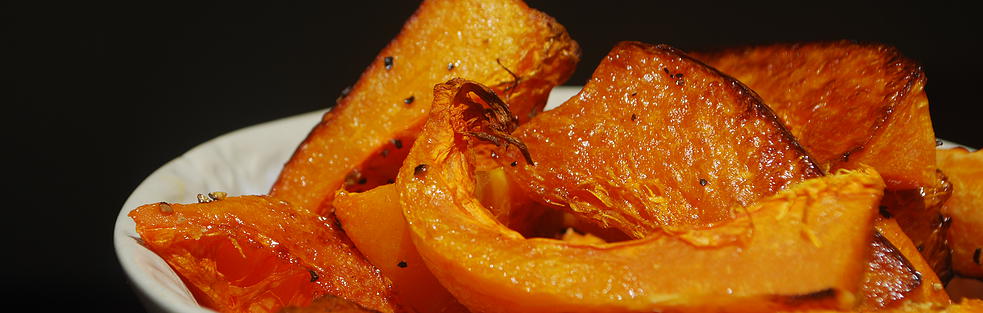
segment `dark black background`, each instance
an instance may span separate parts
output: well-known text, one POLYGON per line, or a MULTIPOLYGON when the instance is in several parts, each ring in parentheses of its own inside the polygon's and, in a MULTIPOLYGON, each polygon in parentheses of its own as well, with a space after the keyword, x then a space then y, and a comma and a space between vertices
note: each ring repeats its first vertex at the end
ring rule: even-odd
MULTIPOLYGON (((189 5, 172 2, 111 3, 7 3, 2 9, 4 24, 3 48, 12 54, 4 58, 3 77, 12 90, 4 93, 4 133, 6 166, 14 171, 3 182, 13 203, 4 209, 3 296, 45 311, 60 309, 90 309, 125 312, 142 310, 118 264, 112 245, 112 228, 122 203, 139 182, 155 169, 199 143, 235 129, 332 105, 340 90, 355 81, 363 68, 396 33, 417 5, 415 1, 337 3, 320 1, 301 4, 271 3, 258 4, 197 2, 189 5)), ((983 146, 978 116, 981 82, 980 34, 971 5, 943 1, 905 2, 829 2, 802 4, 797 1, 712 3, 700 1, 607 2, 533 1, 529 4, 557 18, 583 47, 582 63, 569 84, 582 85, 603 55, 619 40, 667 43, 689 51, 744 44, 818 40, 851 39, 891 44, 923 65, 929 79, 927 88, 937 136, 976 147, 983 146)))

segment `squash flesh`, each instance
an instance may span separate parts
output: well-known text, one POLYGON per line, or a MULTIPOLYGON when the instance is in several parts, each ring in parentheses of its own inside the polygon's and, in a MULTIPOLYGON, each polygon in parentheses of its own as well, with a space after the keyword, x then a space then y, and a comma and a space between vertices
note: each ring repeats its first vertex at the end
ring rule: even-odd
POLYGON ((983 249, 983 152, 978 151, 970 152, 963 148, 955 148, 938 151, 938 166, 948 178, 952 184, 953 192, 951 197, 943 206, 943 213, 952 219, 948 235, 949 245, 952 249, 952 267, 957 274, 969 277, 983 278, 983 257, 979 251, 983 249))
MULTIPOLYGON (((537 164, 506 168, 525 191, 545 202, 596 222, 602 227, 619 229, 634 238, 641 238, 656 230, 679 226, 705 226, 730 220, 733 214, 730 208, 746 206, 785 187, 822 174, 774 115, 753 92, 734 80, 668 46, 653 46, 635 42, 624 42, 617 45, 601 63, 581 92, 559 107, 536 117, 516 130, 515 137, 526 143, 537 164)), ((502 159, 506 163, 520 159, 514 149, 511 158, 502 159)))
POLYGON ((363 259, 332 221, 268 196, 240 196, 205 203, 189 204, 150 204, 139 207, 129 213, 144 244, 162 258, 179 274, 202 304, 222 312, 238 312, 275 311, 284 306, 303 306, 323 295, 335 295, 378 311, 393 312, 398 310, 392 299, 391 282, 379 274, 378 270, 363 259))
POLYGON ((753 234, 744 241, 708 248, 669 234, 654 234, 643 239, 611 244, 587 245, 540 238, 527 239, 497 222, 473 195, 475 188, 472 163, 465 152, 474 139, 461 134, 471 130, 469 108, 452 101, 469 81, 455 80, 435 87, 434 109, 419 139, 401 169, 396 184, 413 240, 425 262, 444 286, 471 310, 485 312, 567 312, 671 310, 676 311, 755 311, 788 308, 851 308, 862 274, 874 211, 884 186, 876 171, 857 171, 806 181, 756 203, 734 221, 694 235, 712 237, 718 232, 747 229, 747 222, 752 221, 753 234))
POLYGON ((918 65, 900 55, 896 49, 886 46, 839 41, 835 42, 773 45, 743 48, 714 53, 694 53, 695 57, 744 83, 757 92, 820 165, 826 169, 849 168, 864 164, 874 167, 884 177, 889 189, 911 189, 935 184, 935 139, 924 89, 926 78, 918 65))
POLYGON ((367 260, 380 269, 385 276, 392 280, 397 300, 406 307, 416 312, 468 312, 439 283, 423 262, 411 240, 408 228, 402 215, 398 195, 393 185, 388 184, 360 193, 339 192, 334 201, 335 213, 347 235, 367 260))
POLYGON ((390 140, 418 128, 426 118, 434 84, 456 77, 465 77, 483 82, 513 100, 510 104, 522 121, 540 111, 551 88, 567 79, 579 57, 579 48, 569 37, 562 26, 547 15, 529 8, 519 0, 467 1, 433 0, 424 2, 404 26, 400 33, 374 60, 348 94, 329 112, 300 145, 286 165, 271 190, 271 194, 298 206, 323 214, 330 213, 330 204, 336 190, 343 186, 346 177, 371 158, 375 157, 390 140))

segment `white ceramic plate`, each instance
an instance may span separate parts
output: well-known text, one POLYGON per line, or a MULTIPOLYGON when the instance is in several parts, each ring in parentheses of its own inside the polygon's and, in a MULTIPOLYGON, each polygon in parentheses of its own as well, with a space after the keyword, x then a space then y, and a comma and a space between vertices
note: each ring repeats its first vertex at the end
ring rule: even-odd
MULTIPOLYGON (((214 191, 224 191, 232 195, 266 194, 272 185, 283 165, 310 130, 320 119, 323 114, 322 110, 252 126, 226 134, 197 146, 178 158, 167 163, 144 180, 127 199, 117 218, 114 233, 115 250, 121 264, 148 310, 152 312, 215 312, 198 305, 190 292, 171 268, 158 256, 138 243, 134 222, 126 214, 140 205, 164 201, 182 203, 196 203, 196 194, 214 191)), ((554 108, 577 93, 581 87, 564 86, 555 88, 551 94, 547 108, 554 108)), ((942 148, 958 146, 947 141, 942 148)))

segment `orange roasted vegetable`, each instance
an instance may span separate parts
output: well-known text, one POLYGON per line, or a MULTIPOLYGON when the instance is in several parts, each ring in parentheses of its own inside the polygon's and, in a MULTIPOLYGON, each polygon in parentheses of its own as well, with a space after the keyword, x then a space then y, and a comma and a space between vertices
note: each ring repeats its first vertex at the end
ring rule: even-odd
POLYGON ((924 89, 926 78, 920 67, 893 48, 882 45, 838 41, 832 42, 769 45, 730 50, 714 53, 692 54, 698 59, 739 80, 757 92, 782 120, 803 146, 824 169, 851 168, 863 163, 872 166, 884 177, 889 189, 911 189, 935 184, 935 139, 924 89))
POLYGON ((527 6, 520 0, 430 0, 424 2, 406 23, 398 36, 376 57, 353 87, 310 133, 285 166, 270 193, 295 205, 323 214, 330 212, 329 206, 336 190, 345 185, 363 191, 393 179, 402 158, 387 155, 398 149, 408 149, 418 128, 426 118, 434 85, 454 77, 464 77, 490 85, 502 95, 510 98, 512 108, 523 121, 541 110, 551 89, 569 78, 579 57, 579 48, 562 26, 550 17, 527 6))
MULTIPOLYGON (((666 45, 654 46, 636 42, 624 42, 617 45, 601 63, 581 92, 557 108, 538 116, 518 129, 514 136, 528 145, 529 153, 535 156, 535 166, 520 161, 517 167, 506 166, 521 188, 551 204, 597 222, 604 227, 616 228, 635 238, 641 238, 658 229, 683 225, 703 226, 730 220, 733 215, 732 208, 747 206, 790 185, 822 173, 755 93, 736 81, 666 45)), ((513 159, 503 158, 505 164, 519 158, 516 150, 512 150, 513 159)))
POLYGON ((194 204, 178 204, 158 203, 141 206, 129 213, 144 245, 164 259, 180 276, 202 305, 223 312, 272 312, 286 306, 304 306, 322 295, 336 295, 370 309, 385 312, 398 311, 392 300, 391 283, 358 253, 331 220, 269 196, 241 196, 194 204))
POLYGON ((399 203, 398 194, 391 183, 360 193, 340 192, 334 199, 335 214, 347 234, 361 253, 387 277, 392 280, 398 302, 414 312, 467 312, 439 283, 426 266, 413 245, 399 203))
POLYGON ((863 285, 861 289, 861 301, 857 309, 861 311, 874 311, 916 303, 931 303, 941 305, 949 304, 950 300, 939 278, 919 252, 916 247, 900 228, 896 221, 886 218, 877 218, 875 225, 876 230, 872 247, 872 258, 867 264, 863 285))
POLYGON ((491 137, 510 143, 511 148, 522 149, 522 144, 506 134, 515 124, 504 107, 487 88, 461 79, 436 86, 431 115, 398 175, 396 185, 415 246, 440 282, 473 312, 711 311, 757 311, 799 308, 850 308, 854 303, 863 272, 872 230, 872 220, 884 186, 879 176, 871 170, 845 172, 796 184, 739 210, 733 221, 715 227, 686 233, 689 238, 658 232, 639 240, 608 244, 580 244, 541 238, 528 239, 502 225, 475 199, 473 166, 466 152, 474 142, 491 137), (691 241, 711 238, 737 230, 749 236, 712 247, 694 245, 691 241), (473 133, 489 134, 478 138, 473 133))
POLYGON ((948 178, 952 185, 953 190, 952 197, 943 205, 943 213, 952 219, 951 227, 948 233, 948 242, 952 250, 952 266, 955 272, 960 275, 983 279, 983 269, 981 251, 983 247, 983 152, 978 151, 970 152, 964 148, 956 148, 938 151, 938 166, 948 178))
POLYGON ((891 213, 933 267, 944 279, 948 278, 948 248, 945 244, 946 223, 939 213, 941 205, 948 196, 947 183, 935 173, 935 139, 925 90, 926 78, 920 67, 889 46, 841 41, 812 43, 782 44, 741 48, 712 53, 695 53, 694 56, 754 89, 775 112, 817 163, 827 171, 842 168, 854 168, 863 164, 874 167, 885 179, 888 190, 884 198, 885 211, 891 213))

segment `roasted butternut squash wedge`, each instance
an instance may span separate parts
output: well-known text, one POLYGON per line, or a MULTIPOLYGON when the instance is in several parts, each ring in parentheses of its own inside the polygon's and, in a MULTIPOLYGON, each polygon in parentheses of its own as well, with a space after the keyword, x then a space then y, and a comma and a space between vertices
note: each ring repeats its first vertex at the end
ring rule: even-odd
POLYGON ((851 168, 863 163, 872 166, 884 177, 889 189, 911 189, 935 184, 935 139, 924 89, 926 78, 920 67, 891 47, 874 44, 863 44, 847 41, 769 45, 730 50, 714 53, 693 53, 696 58, 742 82, 757 92, 778 116, 823 169, 851 168))
POLYGON ((881 217, 876 219, 874 239, 872 243, 872 258, 867 264, 867 269, 861 290, 861 300, 857 310, 862 311, 877 311, 913 303, 932 303, 940 305, 950 304, 950 300, 939 278, 911 241, 904 233, 895 220, 881 217))
POLYGON ((464 77, 489 85, 507 99, 520 120, 525 120, 541 110, 552 87, 563 82, 570 76, 579 57, 579 48, 562 26, 550 17, 527 6, 520 0, 431 0, 424 2, 407 22, 397 37, 380 52, 351 89, 311 132, 287 163, 271 190, 271 194, 298 206, 321 213, 326 212, 336 191, 348 181, 364 191, 392 179, 402 159, 390 162, 370 161, 385 156, 387 150, 408 148, 418 128, 426 118, 434 85, 455 77, 464 77), (372 162, 391 166, 374 166, 375 175, 367 175, 361 165, 372 162))
POLYGON ((188 204, 155 203, 138 207, 128 214, 136 223, 136 229, 144 245, 161 257, 180 275, 201 305, 223 312, 274 312, 286 306, 304 306, 322 295, 334 295, 383 313, 399 311, 392 299, 391 283, 360 255, 336 226, 333 221, 269 196, 242 196, 224 198, 206 203, 188 204))
POLYGON ((671 233, 657 232, 643 239, 611 244, 580 244, 541 238, 528 239, 500 224, 476 198, 473 166, 466 152, 471 144, 487 138, 473 133, 487 133, 511 144, 512 148, 523 149, 522 144, 506 134, 516 125, 508 119, 507 107, 487 88, 466 80, 453 80, 435 87, 433 108, 427 122, 398 175, 396 185, 415 246, 438 280, 470 310, 482 312, 708 311, 756 312, 765 310, 817 308, 846 309, 854 306, 872 234, 872 221, 885 184, 873 170, 850 171, 794 184, 739 211, 733 221, 708 229, 690 232, 688 240, 671 233), (711 238, 734 229, 749 235, 742 240, 712 247, 692 244, 693 238, 711 238), (490 119, 486 112, 497 112, 490 119))
POLYGON ((514 136, 526 144, 536 164, 522 162, 517 150, 511 150, 512 158, 502 158, 504 164, 519 159, 519 166, 506 166, 519 185, 536 198, 597 222, 603 227, 616 228, 635 238, 641 238, 658 229, 683 225, 703 226, 730 220, 733 215, 732 208, 746 206, 785 187, 823 174, 771 111, 753 92, 740 83, 668 46, 656 46, 635 42, 622 42, 605 57, 581 92, 557 108, 538 116, 518 129, 514 136))
POLYGON ((426 266, 413 245, 399 202, 398 194, 391 183, 360 193, 340 192, 334 199, 335 214, 349 237, 361 253, 387 277, 392 280, 398 302, 413 312, 467 312, 436 279, 426 266))
POLYGON ((981 251, 983 247, 983 152, 978 151, 970 152, 964 148, 956 148, 938 151, 938 166, 948 178, 952 185, 953 191, 952 195, 943 206, 943 213, 951 218, 951 227, 948 233, 948 242, 952 250, 952 266, 955 272, 960 275, 983 279, 983 269, 981 251))
POLYGON ((935 169, 935 139, 925 91, 926 78, 920 67, 889 46, 841 41, 827 42, 771 45, 741 48, 711 53, 693 53, 695 57, 746 84, 760 95, 824 170, 855 167, 864 164, 874 167, 884 178, 889 189, 885 195, 885 207, 895 218, 937 272, 948 280, 948 249, 945 243, 945 224, 939 213, 941 205, 948 196, 947 182, 939 179, 935 169))

